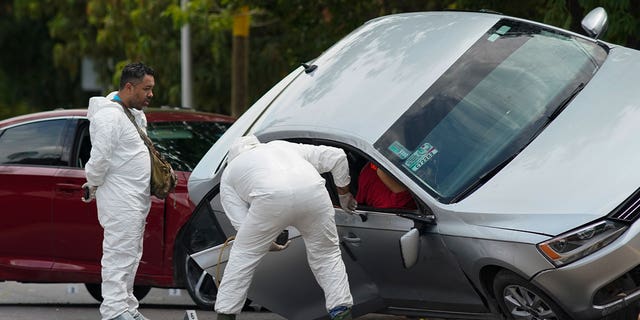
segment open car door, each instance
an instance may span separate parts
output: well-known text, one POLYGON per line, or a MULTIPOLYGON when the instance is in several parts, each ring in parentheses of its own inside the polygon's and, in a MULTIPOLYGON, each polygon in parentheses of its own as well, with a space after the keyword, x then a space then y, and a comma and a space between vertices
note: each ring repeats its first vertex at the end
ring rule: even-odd
MULTIPOLYGON (((268 252, 259 265, 254 275, 248 295, 248 299, 290 320, 328 319, 323 292, 314 277, 308 264, 304 242, 295 228, 289 227, 289 234, 291 243, 286 250, 274 252, 268 252)), ((345 244, 341 243, 343 260, 347 270, 351 290, 354 300, 353 315, 357 316, 383 309, 383 304, 378 294, 378 289, 364 271, 344 250, 345 244)), ((191 258, 217 282, 223 276, 232 242, 228 242, 191 254, 191 258)), ((213 196, 209 203, 217 221, 219 230, 228 237, 234 235, 235 231, 223 211, 218 194, 213 196)))

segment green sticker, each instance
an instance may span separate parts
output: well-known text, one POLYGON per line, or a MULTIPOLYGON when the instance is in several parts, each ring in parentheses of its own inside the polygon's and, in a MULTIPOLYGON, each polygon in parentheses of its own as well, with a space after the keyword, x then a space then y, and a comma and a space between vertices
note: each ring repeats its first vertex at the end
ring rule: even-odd
POLYGON ((409 150, 405 148, 402 144, 397 141, 394 141, 388 148, 388 149, 401 159, 403 160, 407 158, 410 154, 409 150))
POLYGON ((500 27, 496 32, 497 34, 502 35, 506 34, 511 28, 512 27, 504 25, 500 27))

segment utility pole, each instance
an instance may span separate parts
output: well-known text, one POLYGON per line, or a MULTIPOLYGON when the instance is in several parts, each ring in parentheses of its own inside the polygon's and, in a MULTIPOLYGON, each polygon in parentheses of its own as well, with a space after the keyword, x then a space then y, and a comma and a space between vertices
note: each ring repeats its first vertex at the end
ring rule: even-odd
POLYGON ((248 6, 244 6, 234 15, 233 22, 232 60, 231 81, 231 116, 238 117, 248 108, 248 65, 249 43, 249 36, 250 16, 248 6))
MULTIPOLYGON (((192 72, 192 67, 190 33, 190 28, 189 24, 184 24, 181 29, 181 108, 193 108, 192 83, 193 85, 192 72)), ((181 7, 183 11, 187 11, 188 0, 181 0, 181 7)))

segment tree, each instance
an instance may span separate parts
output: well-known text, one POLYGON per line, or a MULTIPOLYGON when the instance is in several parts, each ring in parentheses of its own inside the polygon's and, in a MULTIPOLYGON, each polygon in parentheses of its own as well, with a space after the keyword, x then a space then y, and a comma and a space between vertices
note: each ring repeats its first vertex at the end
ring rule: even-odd
POLYGON ((194 66, 194 102, 202 110, 226 113, 229 98, 228 81, 229 72, 227 68, 229 59, 228 51, 230 39, 220 34, 219 30, 229 30, 224 8, 213 5, 211 1, 199 0, 191 1, 189 11, 183 13, 176 1, 164 0, 149 1, 121 0, 58 1, 54 0, 16 0, 16 9, 22 17, 34 21, 45 20, 53 43, 52 56, 54 67, 68 72, 69 78, 78 78, 82 58, 88 57, 94 60, 101 80, 106 89, 102 94, 117 89, 119 72, 126 63, 141 60, 156 70, 155 106, 165 105, 180 106, 180 27, 187 22, 191 23, 194 66))
POLYGON ((72 101, 87 101, 79 87, 78 81, 56 81, 62 78, 66 78, 66 71, 53 67, 52 52, 54 43, 49 36, 47 21, 38 19, 34 20, 23 19, 17 15, 13 3, 3 1, 0 5, 0 42, 2 46, 0 53, 0 113, 0 119, 6 118, 13 115, 27 113, 56 107, 73 105, 72 101))
POLYGON ((120 69, 126 62, 143 61, 157 70, 154 106, 166 105, 180 106, 180 29, 184 23, 190 23, 193 60, 194 104, 195 109, 229 114, 231 97, 231 58, 233 13, 242 6, 248 6, 251 17, 248 98, 250 104, 261 96, 278 81, 302 63, 311 61, 341 38, 368 20, 383 15, 402 12, 451 9, 456 10, 473 10, 488 9, 506 14, 546 23, 581 33, 580 21, 585 14, 596 6, 603 6, 609 14, 609 30, 601 39, 635 48, 640 48, 640 6, 632 5, 630 0, 526 0, 511 2, 496 0, 329 0, 190 0, 186 10, 182 10, 178 0, 158 0, 150 1, 128 0, 14 0, 12 4, 0 5, 0 39, 3 43, 2 62, 0 69, 0 104, 38 106, 47 101, 56 106, 85 106, 88 93, 80 91, 80 64, 83 58, 90 57, 95 61, 105 92, 116 88, 120 69), (24 83, 41 78, 51 79, 38 83, 36 95, 24 83), (24 65, 30 65, 30 70, 25 72, 24 65))
POLYGON ((484 8, 490 8, 496 11, 506 14, 538 21, 573 31, 577 33, 585 34, 581 26, 581 21, 586 14, 593 9, 600 6, 606 10, 608 15, 608 30, 601 39, 609 42, 623 45, 633 48, 640 49, 640 6, 632 5, 632 1, 626 0, 528 0, 513 2, 494 0, 458 0, 455 5, 459 8, 478 10, 484 8))

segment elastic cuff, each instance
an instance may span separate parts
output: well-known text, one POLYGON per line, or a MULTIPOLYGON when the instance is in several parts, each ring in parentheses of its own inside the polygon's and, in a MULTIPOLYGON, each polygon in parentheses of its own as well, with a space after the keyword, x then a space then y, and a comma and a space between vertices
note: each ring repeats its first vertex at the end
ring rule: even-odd
POLYGON ((344 306, 337 306, 339 307, 335 307, 330 310, 329 311, 330 318, 332 319, 337 315, 349 309, 348 307, 344 306))

